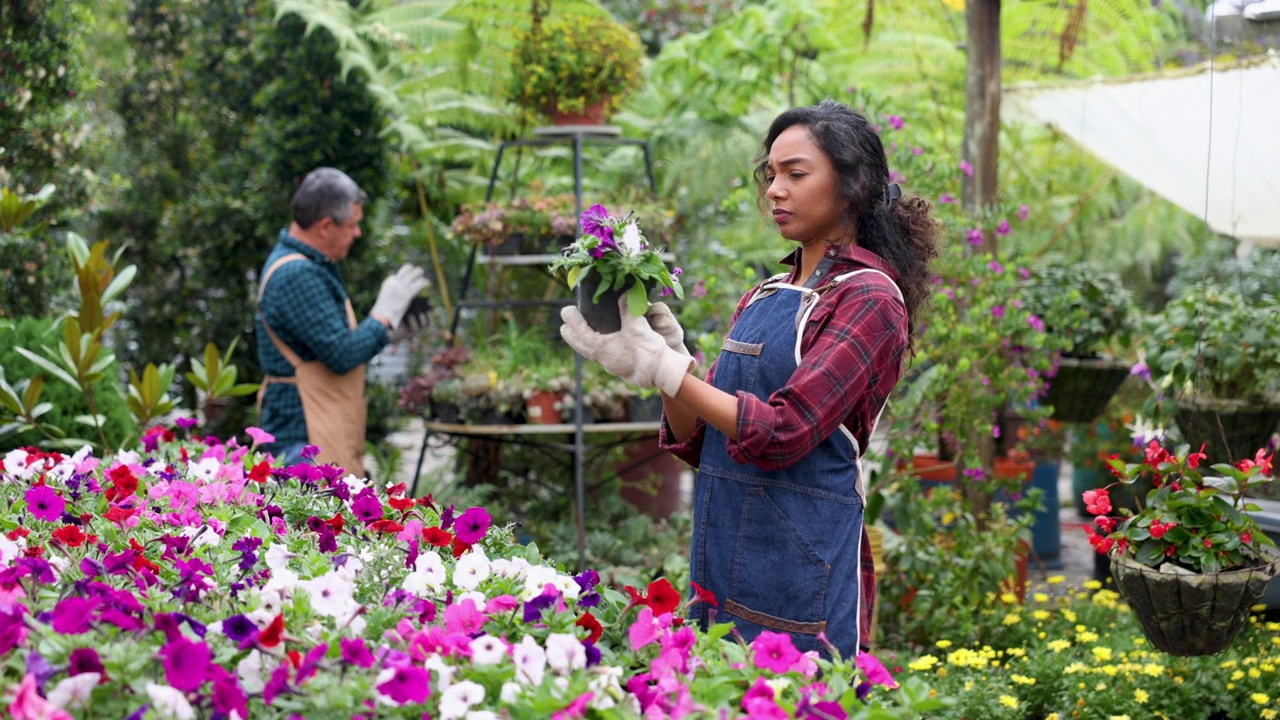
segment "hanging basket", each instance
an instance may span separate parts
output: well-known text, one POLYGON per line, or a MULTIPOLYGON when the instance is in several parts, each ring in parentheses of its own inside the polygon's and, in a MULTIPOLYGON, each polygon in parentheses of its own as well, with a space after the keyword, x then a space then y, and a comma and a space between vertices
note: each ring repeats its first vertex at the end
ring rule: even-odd
POLYGON ((1130 374, 1130 365, 1119 361, 1104 359, 1087 359, 1063 357, 1059 359, 1057 375, 1049 380, 1050 384, 1043 397, 1043 402, 1053 406, 1052 419, 1064 422, 1094 422, 1101 414, 1112 397, 1130 374))
POLYGON ((1227 649, 1247 619, 1251 608, 1261 597, 1280 564, 1280 554, 1263 547, 1264 562, 1256 567, 1210 574, 1187 574, 1167 572, 1141 564, 1126 554, 1112 553, 1111 572, 1119 590, 1136 616, 1148 641, 1158 650, 1174 656, 1201 656, 1217 654, 1227 649))
POLYGON ((1258 449, 1266 447, 1272 435, 1280 424, 1280 406, 1255 405, 1229 400, 1207 401, 1184 400, 1178 403, 1174 416, 1185 440, 1194 450, 1207 443, 1206 451, 1211 463, 1234 462, 1253 457, 1258 449))

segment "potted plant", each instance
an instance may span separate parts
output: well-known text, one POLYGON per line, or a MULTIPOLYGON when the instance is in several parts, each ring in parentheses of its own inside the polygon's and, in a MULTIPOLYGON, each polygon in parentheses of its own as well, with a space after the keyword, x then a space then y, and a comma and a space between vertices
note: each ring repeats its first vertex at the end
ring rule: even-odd
POLYGON ((458 380, 461 376, 460 368, 471 360, 470 350, 462 346, 449 346, 431 355, 431 363, 425 374, 410 379, 402 389, 399 401, 400 408, 416 413, 429 407, 434 418, 447 423, 458 422, 458 411, 456 392, 451 392, 452 387, 437 394, 437 389, 444 383, 451 380, 458 380))
POLYGON ((578 289, 578 307, 591 327, 601 333, 617 332, 622 327, 618 304, 625 293, 628 310, 637 318, 648 309, 648 294, 651 289, 660 288, 663 295, 672 294, 678 299, 683 299, 683 289, 679 280, 680 269, 668 270, 661 258, 659 248, 649 243, 639 226, 639 219, 632 213, 620 216, 612 215, 603 205, 596 204, 584 211, 580 219, 584 234, 566 248, 550 267, 553 273, 564 275, 570 289, 578 289))
POLYGON ((549 356, 527 368, 525 379, 524 397, 528 422, 536 424, 558 424, 564 421, 563 412, 565 396, 572 391, 574 381, 565 362, 560 359, 549 356))
POLYGON ((507 95, 512 102, 527 111, 549 117, 558 125, 600 124, 618 108, 627 95, 641 85, 640 69, 644 54, 639 38, 631 31, 604 14, 580 15, 561 14, 546 16, 536 11, 529 31, 518 35, 512 63, 512 74, 507 95))
POLYGON ((1108 462, 1119 483, 1130 486, 1146 479, 1155 488, 1144 496, 1136 492, 1137 512, 1122 507, 1113 517, 1108 488, 1088 491, 1083 496, 1099 532, 1086 529, 1094 549, 1111 557, 1113 577, 1138 618, 1145 634, 1155 648, 1173 655, 1212 655, 1227 649, 1280 564, 1274 543, 1246 511, 1258 509, 1243 498, 1247 489, 1269 482, 1270 459, 1263 451, 1234 465, 1214 464, 1212 476, 1200 470, 1207 456, 1183 444, 1172 453, 1156 441, 1150 442, 1141 463, 1127 463, 1117 458, 1108 462))
POLYGON ((1280 322, 1280 303, 1265 295, 1259 302, 1250 302, 1236 290, 1204 282, 1168 304, 1163 311, 1144 322, 1145 361, 1154 381, 1174 397, 1174 417, 1185 441, 1194 447, 1207 443, 1207 453, 1216 461, 1235 461, 1251 456, 1255 449, 1265 446, 1280 423, 1280 322))
POLYGON ((1091 422, 1097 419, 1110 399, 1129 375, 1132 364, 1114 358, 1110 352, 1130 344, 1132 297, 1117 273, 1086 263, 1055 260, 1031 265, 1022 297, 1027 309, 1043 320, 1048 333, 1061 336, 1063 345, 1060 355, 1049 373, 1048 387, 1041 401, 1053 407, 1052 418, 1064 422, 1091 422))
POLYGON ((490 201, 480 206, 463 205, 451 225, 451 230, 455 236, 485 247, 494 255, 541 254, 570 241, 575 234, 577 225, 574 216, 575 198, 572 194, 536 195, 517 198, 504 202, 490 201))

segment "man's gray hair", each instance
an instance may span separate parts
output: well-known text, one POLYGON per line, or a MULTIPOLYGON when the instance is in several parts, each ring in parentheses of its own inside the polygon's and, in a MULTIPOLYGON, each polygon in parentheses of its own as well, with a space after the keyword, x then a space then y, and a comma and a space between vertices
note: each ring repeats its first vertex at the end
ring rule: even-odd
POLYGON ((293 219, 304 231, 328 216, 338 224, 343 224, 351 218, 353 204, 363 205, 367 200, 367 195, 345 172, 329 167, 321 167, 310 172, 303 180, 293 196, 291 205, 293 219))

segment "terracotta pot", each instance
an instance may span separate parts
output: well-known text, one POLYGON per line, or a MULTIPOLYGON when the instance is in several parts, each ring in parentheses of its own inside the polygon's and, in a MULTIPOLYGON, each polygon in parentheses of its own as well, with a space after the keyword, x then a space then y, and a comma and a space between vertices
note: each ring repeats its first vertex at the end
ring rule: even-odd
POLYGON ((562 422, 561 410, 556 407, 563 400, 563 393, 546 390, 539 390, 533 392, 526 402, 528 420, 530 424, 558 424, 562 422))
POLYGON ((600 125, 604 123, 605 117, 605 108, 608 98, 603 98, 585 107, 582 112, 564 112, 557 108, 552 110, 551 115, 553 124, 557 126, 584 125, 600 125))

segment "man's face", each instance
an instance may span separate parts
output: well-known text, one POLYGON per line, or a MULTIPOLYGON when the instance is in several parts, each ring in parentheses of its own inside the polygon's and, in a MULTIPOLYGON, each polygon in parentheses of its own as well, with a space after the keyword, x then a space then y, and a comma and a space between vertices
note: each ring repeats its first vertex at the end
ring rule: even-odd
POLYGON ((326 218, 321 221, 321 231, 327 247, 326 254, 330 259, 336 262, 345 259, 356 239, 361 236, 360 223, 363 216, 363 210, 361 205, 353 202, 350 216, 345 223, 340 224, 335 222, 332 218, 326 218))

